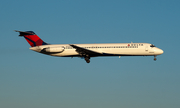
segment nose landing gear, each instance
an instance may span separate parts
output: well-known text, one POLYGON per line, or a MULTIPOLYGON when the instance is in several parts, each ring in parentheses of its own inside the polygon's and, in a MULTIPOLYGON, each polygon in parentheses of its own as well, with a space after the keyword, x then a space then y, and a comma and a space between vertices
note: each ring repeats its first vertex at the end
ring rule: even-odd
POLYGON ((155 54, 154 59, 155 62, 157 59, 155 54))

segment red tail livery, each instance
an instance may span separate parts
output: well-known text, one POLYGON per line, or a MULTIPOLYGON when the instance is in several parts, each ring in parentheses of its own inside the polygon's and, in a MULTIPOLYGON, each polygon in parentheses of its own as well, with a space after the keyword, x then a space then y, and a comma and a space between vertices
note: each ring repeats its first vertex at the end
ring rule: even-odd
POLYGON ((23 36, 27 41, 30 45, 31 47, 45 45, 49 45, 46 43, 41 39, 32 31, 28 31, 24 32, 15 30, 15 31, 20 33, 19 37, 20 36, 23 36))

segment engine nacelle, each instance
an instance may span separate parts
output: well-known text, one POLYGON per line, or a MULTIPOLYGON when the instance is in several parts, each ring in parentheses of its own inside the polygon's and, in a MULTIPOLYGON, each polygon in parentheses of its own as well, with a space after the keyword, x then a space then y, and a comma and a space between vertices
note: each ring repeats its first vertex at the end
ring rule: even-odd
POLYGON ((58 53, 63 52, 65 48, 63 47, 46 47, 48 48, 44 48, 43 51, 48 52, 54 53, 58 53))

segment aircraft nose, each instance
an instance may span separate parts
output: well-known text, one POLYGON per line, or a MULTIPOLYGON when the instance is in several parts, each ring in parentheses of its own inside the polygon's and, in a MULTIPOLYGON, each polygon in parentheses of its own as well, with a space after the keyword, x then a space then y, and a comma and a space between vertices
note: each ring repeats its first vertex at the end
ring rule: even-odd
POLYGON ((158 53, 161 54, 165 53, 164 52, 162 49, 158 49, 158 53))
POLYGON ((163 54, 165 52, 161 49, 160 48, 160 53, 163 54))
POLYGON ((155 54, 160 55, 164 53, 164 51, 163 50, 158 48, 154 48, 154 50, 155 54))

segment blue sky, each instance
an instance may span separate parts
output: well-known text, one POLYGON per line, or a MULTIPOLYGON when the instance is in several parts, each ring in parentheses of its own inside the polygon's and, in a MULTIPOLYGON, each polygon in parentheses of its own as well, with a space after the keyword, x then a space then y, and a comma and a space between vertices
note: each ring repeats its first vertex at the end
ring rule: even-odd
POLYGON ((64 0, 15 0, 2 0, 0 4, 0 30, 1 34, 0 45, 0 107, 3 108, 50 108, 48 107, 57 108, 122 108, 180 108, 180 80, 179 78, 180 74, 179 63, 180 59, 179 55, 180 25, 180 1, 178 0, 116 0, 64 0), (164 54, 158 56, 156 62, 153 61, 153 57, 120 57, 106 57, 92 58, 89 65, 83 59, 77 58, 73 58, 53 57, 37 53, 29 50, 29 44, 13 30, 22 30, 20 31, 32 30, 46 42, 53 44, 92 43, 121 43, 136 42, 151 43, 164 50, 164 54))

